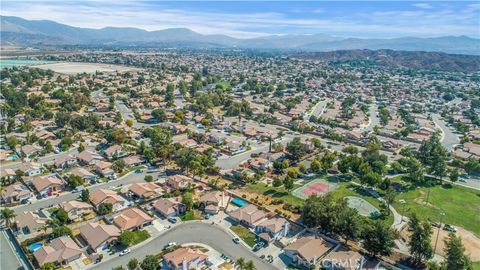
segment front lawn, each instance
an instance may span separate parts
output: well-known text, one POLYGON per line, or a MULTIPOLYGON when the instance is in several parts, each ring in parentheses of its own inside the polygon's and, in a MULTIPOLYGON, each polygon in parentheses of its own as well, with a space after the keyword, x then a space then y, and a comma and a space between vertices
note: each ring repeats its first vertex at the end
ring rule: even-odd
POLYGON ((202 218, 202 216, 200 212, 196 210, 191 210, 186 212, 180 217, 182 221, 199 220, 203 219, 202 218))
POLYGON ((145 230, 138 230, 134 231, 124 231, 119 237, 119 242, 123 245, 127 246, 131 246, 135 245, 144 241, 150 237, 150 234, 145 230))
POLYGON ((255 244, 256 240, 256 236, 248 229, 240 225, 232 225, 230 228, 236 235, 242 239, 245 243, 251 247, 253 247, 255 244))
POLYGON ((460 226, 480 236, 480 214, 480 191, 458 186, 442 185, 438 185, 430 188, 430 193, 428 203, 426 205, 426 199, 428 192, 428 188, 424 187, 420 188, 413 188, 399 195, 394 205, 399 213, 402 209, 402 205, 397 200, 403 199, 406 201, 405 210, 405 214, 408 216, 415 212, 421 218, 433 221, 438 222, 440 218, 440 213, 445 213, 443 220, 444 223, 460 226))

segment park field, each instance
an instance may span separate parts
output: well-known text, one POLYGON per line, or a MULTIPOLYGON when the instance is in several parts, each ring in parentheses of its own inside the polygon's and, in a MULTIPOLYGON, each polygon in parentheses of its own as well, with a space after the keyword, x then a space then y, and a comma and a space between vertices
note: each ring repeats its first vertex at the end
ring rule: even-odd
POLYGON ((440 213, 445 213, 442 223, 445 223, 460 226, 472 232, 480 237, 480 209, 480 191, 453 185, 454 186, 438 186, 431 187, 428 204, 426 203, 426 199, 428 192, 428 188, 415 188, 399 194, 394 205, 397 211, 402 211, 402 205, 397 201, 403 198, 406 202, 405 209, 406 216, 416 213, 421 218, 437 222, 440 220, 440 213))

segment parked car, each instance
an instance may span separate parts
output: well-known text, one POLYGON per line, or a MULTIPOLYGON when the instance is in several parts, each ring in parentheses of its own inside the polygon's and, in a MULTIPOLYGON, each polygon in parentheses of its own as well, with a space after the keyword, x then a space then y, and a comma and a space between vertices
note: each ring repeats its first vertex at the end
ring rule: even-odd
POLYGON ((237 244, 241 243, 240 242, 240 239, 238 238, 233 238, 233 242, 237 244))
POLYGON ((447 224, 445 224, 443 229, 447 231, 454 232, 458 231, 457 230, 454 226, 447 224))
POLYGON ((126 255, 132 251, 128 248, 123 250, 119 253, 119 256, 123 256, 126 255))
POLYGON ((169 220, 168 221, 171 223, 175 224, 178 220, 172 217, 167 219, 169 220))
POLYGON ((142 172, 142 170, 141 169, 137 169, 136 168, 135 173, 137 173, 137 174, 142 172))
POLYGON ((431 224, 433 227, 440 228, 441 225, 437 222, 431 222, 431 224))
POLYGON ((175 246, 177 245, 176 242, 172 242, 168 243, 168 244, 164 246, 164 250, 175 246))

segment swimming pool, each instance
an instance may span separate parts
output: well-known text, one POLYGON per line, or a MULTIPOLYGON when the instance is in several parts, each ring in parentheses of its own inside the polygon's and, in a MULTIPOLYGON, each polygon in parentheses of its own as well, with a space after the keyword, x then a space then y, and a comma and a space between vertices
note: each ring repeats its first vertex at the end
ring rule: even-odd
POLYGON ((237 198, 232 199, 231 203, 232 203, 240 207, 242 207, 246 205, 249 205, 247 204, 249 203, 244 200, 240 198, 236 197, 237 198))
POLYGON ((29 248, 29 251, 32 253, 43 246, 43 244, 41 243, 34 243, 36 244, 32 244, 29 248))

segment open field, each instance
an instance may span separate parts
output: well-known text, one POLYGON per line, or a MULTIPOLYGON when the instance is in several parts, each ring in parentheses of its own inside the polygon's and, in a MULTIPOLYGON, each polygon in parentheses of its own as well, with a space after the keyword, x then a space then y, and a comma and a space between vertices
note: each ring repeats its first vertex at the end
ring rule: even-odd
POLYGON ((428 192, 428 188, 416 188, 405 192, 398 195, 396 202, 393 206, 400 211, 402 207, 398 201, 400 199, 406 200, 405 211, 407 216, 416 213, 420 218, 427 219, 438 222, 440 219, 440 213, 445 213, 443 223, 460 226, 472 232, 478 236, 480 235, 480 226, 477 225, 480 223, 480 192, 471 189, 458 186, 435 186, 430 189, 429 201, 426 205, 426 199, 428 192))
POLYGON ((30 66, 34 68, 46 69, 50 69, 56 72, 69 75, 73 75, 81 73, 88 73, 92 74, 96 72, 116 72, 114 71, 122 72, 138 70, 138 68, 118 65, 106 64, 95 63, 75 62, 63 62, 59 63, 55 63, 38 65, 30 66))

